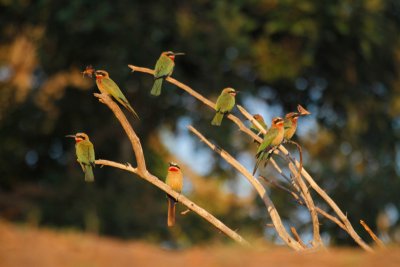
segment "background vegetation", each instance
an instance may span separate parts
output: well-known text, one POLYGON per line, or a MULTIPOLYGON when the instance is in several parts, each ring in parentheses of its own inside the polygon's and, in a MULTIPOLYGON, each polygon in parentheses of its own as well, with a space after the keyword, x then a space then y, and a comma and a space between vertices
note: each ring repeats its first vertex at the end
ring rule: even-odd
MULTIPOLYGON (((398 213, 400 206, 400 153, 400 2, 393 0, 347 0, 327 1, 307 0, 189 1, 118 1, 80 0, 60 1, 0 0, 0 215, 10 220, 49 226, 77 228, 106 235, 188 245, 211 239, 223 239, 214 229, 192 213, 178 218, 178 226, 170 231, 166 226, 166 197, 152 186, 121 171, 105 168, 95 170, 96 184, 85 184, 75 157, 74 144, 63 136, 80 131, 88 132, 95 146, 97 157, 132 163, 133 155, 128 141, 112 114, 91 95, 97 90, 91 80, 82 78, 80 72, 88 63, 99 69, 106 69, 125 92, 132 105, 142 118, 133 125, 142 140, 149 169, 161 178, 165 176, 167 162, 172 159, 181 163, 186 176, 185 193, 243 235, 264 236, 269 240, 275 239, 275 233, 264 226, 269 221, 246 182, 221 160, 186 132, 186 125, 191 123, 251 168, 255 146, 226 120, 220 128, 210 127, 213 112, 170 84, 166 84, 160 98, 150 98, 149 93, 153 80, 151 76, 130 72, 126 64, 153 67, 161 51, 170 50, 187 53, 178 59, 173 76, 215 101, 222 87, 231 86, 241 91, 237 100, 251 111, 263 114, 267 119, 294 110, 299 102, 314 114, 301 122, 297 138, 307 152, 305 166, 347 213, 354 225, 362 218, 388 240, 400 241, 398 213)), ((283 217, 300 228, 303 235, 307 236, 309 218, 283 193, 272 191, 273 199, 283 212, 283 217)), ((335 243, 353 243, 339 228, 324 221, 322 228, 325 239, 335 243)), ((267 169, 264 174, 276 175, 267 169)))

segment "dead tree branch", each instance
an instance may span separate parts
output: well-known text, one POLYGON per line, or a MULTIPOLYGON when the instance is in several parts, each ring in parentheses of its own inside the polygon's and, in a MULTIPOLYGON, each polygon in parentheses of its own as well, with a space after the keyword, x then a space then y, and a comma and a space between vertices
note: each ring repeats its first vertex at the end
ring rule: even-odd
POLYGON ((274 205, 272 201, 269 197, 265 189, 262 185, 249 171, 227 152, 214 145, 192 126, 188 126, 188 129, 194 134, 203 142, 209 146, 212 150, 216 152, 232 166, 242 174, 251 184, 254 187, 266 206, 267 210, 270 215, 275 228, 282 240, 290 247, 298 251, 304 249, 298 242, 289 235, 284 226, 282 222, 279 214, 274 205))
POLYGON ((378 247, 382 248, 386 248, 385 247, 384 243, 380 240, 368 225, 362 220, 360 220, 360 223, 368 233, 378 246, 378 247))
POLYGON ((124 114, 117 104, 106 94, 99 94, 95 93, 94 95, 100 99, 98 100, 108 106, 112 111, 121 124, 131 142, 137 163, 137 168, 130 166, 130 164, 125 165, 123 164, 106 160, 97 160, 94 162, 98 165, 104 165, 113 167, 128 171, 137 175, 149 182, 176 199, 188 208, 196 213, 214 226, 220 231, 240 244, 248 246, 249 244, 246 240, 215 217, 204 209, 200 207, 181 194, 173 190, 158 178, 147 171, 145 161, 144 155, 140 141, 140 140, 129 123, 124 114))
MULTIPOLYGON (((360 236, 356 233, 350 222, 344 214, 336 204, 318 185, 313 179, 309 173, 303 168, 301 168, 301 173, 302 175, 316 192, 328 203, 344 224, 350 236, 364 249, 369 252, 373 252, 372 248, 362 240, 360 236)), ((169 77, 166 80, 184 90, 205 104, 215 110, 215 104, 188 86, 180 82, 173 78, 169 77)), ((227 117, 235 123, 239 128, 243 132, 249 135, 252 139, 257 141, 260 143, 262 142, 262 138, 258 136, 245 126, 243 122, 237 117, 230 113, 227 117)), ((151 69, 136 66, 132 65, 127 66, 132 69, 132 72, 136 71, 146 73, 153 75, 154 71, 151 69)), ((285 155, 290 155, 286 148, 281 145, 278 149, 285 155)), ((300 165, 298 161, 294 160, 296 168, 300 170, 300 165)), ((260 130, 264 129, 254 120, 255 125, 259 125, 258 126, 260 130)), ((238 109, 241 111, 241 106, 237 105, 238 109)), ((263 132, 265 135, 265 128, 263 132)))

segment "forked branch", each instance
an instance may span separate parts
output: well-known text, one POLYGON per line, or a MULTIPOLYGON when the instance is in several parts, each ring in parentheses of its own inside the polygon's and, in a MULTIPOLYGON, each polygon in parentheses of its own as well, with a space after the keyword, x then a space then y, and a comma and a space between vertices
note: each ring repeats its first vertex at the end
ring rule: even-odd
MULTIPOLYGON (((373 252, 372 248, 362 240, 360 236, 356 233, 352 226, 350 222, 341 210, 336 204, 319 186, 314 180, 311 176, 304 168, 300 168, 300 163, 296 160, 294 160, 295 165, 298 170, 302 169, 301 170, 301 174, 307 181, 311 186, 332 208, 346 227, 347 231, 352 238, 364 249, 369 252, 373 252)), ((165 79, 171 83, 184 90, 211 108, 215 110, 215 104, 188 86, 180 82, 173 78, 169 77, 165 79)), ((245 126, 243 122, 237 117, 232 114, 230 114, 226 117, 231 120, 238 126, 240 130, 248 135, 253 139, 261 143, 262 139, 245 126)), ((127 66, 132 69, 132 72, 136 71, 146 73, 151 75, 155 72, 151 69, 130 65, 127 66)), ((284 146, 280 146, 279 149, 285 156, 289 155, 289 153, 284 146)), ((263 128, 258 125, 260 130, 263 128)), ((236 107, 240 109, 240 105, 236 107)), ((255 120, 256 126, 258 124, 255 120)), ((278 166, 277 164, 274 165, 278 166)), ((265 134, 265 128, 264 131, 265 134)))
POLYGON ((106 94, 99 94, 95 93, 94 95, 100 99, 98 100, 110 108, 123 127, 131 142, 137 163, 137 168, 130 166, 130 164, 125 165, 120 163, 106 160, 97 160, 94 162, 98 165, 104 165, 113 167, 128 171, 137 175, 149 182, 168 194, 177 199, 177 201, 181 203, 191 210, 196 213, 214 226, 220 231, 240 244, 248 246, 249 244, 246 240, 215 217, 204 209, 200 207, 181 194, 173 190, 158 178, 147 171, 143 152, 140 140, 129 123, 124 114, 116 103, 106 94))
POLYGON ((271 217, 271 219, 278 234, 285 243, 290 247, 298 251, 304 249, 303 246, 289 235, 284 226, 278 212, 275 207, 272 201, 269 197, 265 189, 259 181, 241 164, 233 157, 227 152, 214 145, 192 126, 188 126, 188 129, 194 134, 203 142, 216 152, 232 166, 242 174, 250 183, 254 187, 266 206, 267 210, 271 217))

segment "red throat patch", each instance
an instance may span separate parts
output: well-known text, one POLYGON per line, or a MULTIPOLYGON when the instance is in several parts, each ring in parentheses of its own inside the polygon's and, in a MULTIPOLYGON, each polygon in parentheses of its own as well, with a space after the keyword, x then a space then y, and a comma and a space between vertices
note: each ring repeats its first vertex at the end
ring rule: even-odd
POLYGON ((172 166, 170 167, 169 167, 168 171, 174 172, 178 172, 179 170, 179 168, 172 166))
POLYGON ((76 143, 78 143, 82 141, 83 141, 83 139, 77 138, 75 138, 76 143))
POLYGON ((168 56, 173 62, 175 58, 175 55, 172 55, 168 56))

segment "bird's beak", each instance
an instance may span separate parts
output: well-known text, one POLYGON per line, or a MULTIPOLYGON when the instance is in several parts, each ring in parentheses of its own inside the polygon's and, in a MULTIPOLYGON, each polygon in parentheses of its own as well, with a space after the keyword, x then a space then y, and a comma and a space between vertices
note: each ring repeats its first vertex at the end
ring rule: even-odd
POLYGON ((74 138, 77 136, 75 135, 67 135, 64 137, 74 138))
POLYGON ((179 52, 178 53, 174 53, 175 56, 184 55, 185 55, 185 53, 179 52))

